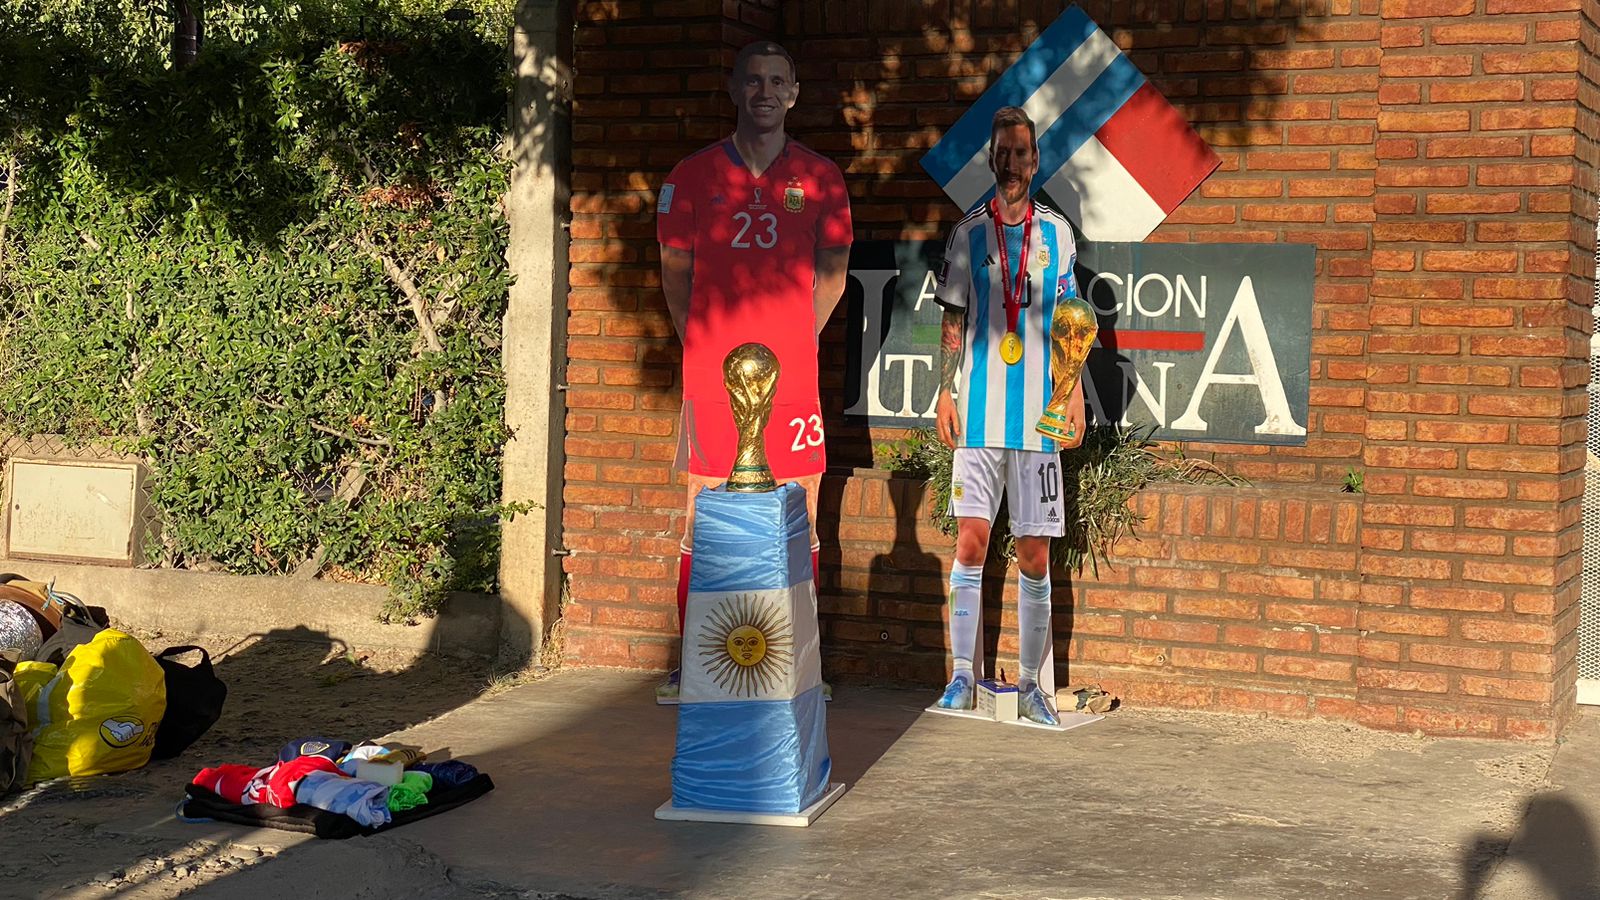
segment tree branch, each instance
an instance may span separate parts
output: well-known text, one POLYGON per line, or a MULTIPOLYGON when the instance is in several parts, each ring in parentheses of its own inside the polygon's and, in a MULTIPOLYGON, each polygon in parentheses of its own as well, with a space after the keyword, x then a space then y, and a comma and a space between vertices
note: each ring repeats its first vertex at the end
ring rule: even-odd
MULTIPOLYGON (((393 444, 387 438, 366 438, 322 424, 310 419, 301 417, 308 426, 317 431, 368 446, 381 447, 389 447, 393 444)), ((258 402, 272 409, 283 411, 289 409, 286 405, 262 398, 257 398, 258 402)))
POLYGON ((443 350, 425 300, 409 272, 377 247, 363 234, 358 234, 355 239, 359 246, 381 263, 387 276, 409 301, 420 332, 428 349, 437 353, 443 350))
POLYGON ((6 190, 6 196, 3 211, 0 211, 0 263, 3 263, 6 245, 6 233, 13 209, 15 196, 17 191, 18 168, 16 156, 12 156, 7 159, 6 190))

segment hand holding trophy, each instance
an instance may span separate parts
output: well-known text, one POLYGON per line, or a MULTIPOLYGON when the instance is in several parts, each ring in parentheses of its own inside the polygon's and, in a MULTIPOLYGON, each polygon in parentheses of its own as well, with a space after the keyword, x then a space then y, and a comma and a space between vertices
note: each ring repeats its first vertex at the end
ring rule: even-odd
POLYGON ((733 469, 727 481, 727 491, 753 493, 774 491, 777 486, 769 466, 764 446, 763 433, 772 412, 780 366, 775 354, 763 344, 752 342, 740 345, 729 352, 724 361, 724 378, 737 433, 737 446, 733 469))
POLYGON ((1090 305, 1079 296, 1059 298, 1050 325, 1050 344, 1053 393, 1036 426, 1036 432, 1059 441, 1072 442, 1078 439, 1076 428, 1068 422, 1069 400, 1081 377, 1082 370, 1098 331, 1097 319, 1090 305))

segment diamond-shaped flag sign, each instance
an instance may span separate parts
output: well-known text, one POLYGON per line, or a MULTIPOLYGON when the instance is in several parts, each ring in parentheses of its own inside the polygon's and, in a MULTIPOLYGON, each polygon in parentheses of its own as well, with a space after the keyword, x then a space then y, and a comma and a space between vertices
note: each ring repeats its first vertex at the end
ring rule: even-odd
POLYGON ((970 209, 992 197, 995 182, 987 157, 993 113, 1005 106, 1021 106, 1035 123, 1039 147, 1039 169, 1032 184, 1035 191, 1042 189, 1091 241, 1142 241, 1220 164, 1220 159, 1103 31, 1075 4, 1050 25, 920 161, 924 168, 962 209, 970 209))

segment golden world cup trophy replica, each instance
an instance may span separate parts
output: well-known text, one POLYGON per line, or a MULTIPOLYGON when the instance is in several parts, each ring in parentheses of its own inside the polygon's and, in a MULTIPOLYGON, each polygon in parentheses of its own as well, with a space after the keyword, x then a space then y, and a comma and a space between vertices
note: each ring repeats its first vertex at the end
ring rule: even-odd
POLYGON ((724 359, 725 383, 738 436, 734 466, 727 482, 727 490, 740 493, 772 492, 777 486, 769 466, 764 448, 763 433, 772 412, 780 366, 776 355, 763 344, 751 342, 735 347, 724 359))
POLYGON ((1080 380, 1083 368, 1098 331, 1097 319, 1090 305, 1078 296, 1058 300, 1050 326, 1050 346, 1053 393, 1035 429, 1038 433, 1059 441, 1071 441, 1077 438, 1076 429, 1068 424, 1068 405, 1072 394, 1080 380))
POLYGON ((763 432, 774 407, 779 361, 767 346, 749 342, 732 350, 724 360, 725 385, 738 438, 734 467, 724 488, 702 490, 696 497, 692 566, 684 622, 677 739, 672 765, 672 798, 655 812, 659 819, 807 826, 844 792, 844 785, 831 783, 808 517, 804 489, 797 484, 776 485, 763 446, 763 432))

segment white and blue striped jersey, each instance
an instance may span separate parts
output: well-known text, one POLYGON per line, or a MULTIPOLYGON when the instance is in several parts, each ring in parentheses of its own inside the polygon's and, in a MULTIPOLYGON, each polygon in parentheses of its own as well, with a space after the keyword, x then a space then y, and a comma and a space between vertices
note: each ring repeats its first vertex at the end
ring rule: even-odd
POLYGON ((1074 273, 1076 254, 1072 230, 1063 215, 1035 200, 1033 233, 1027 261, 1026 299, 1018 315, 1018 334, 1025 350, 1020 361, 1010 366, 1000 356, 999 345, 1007 330, 1000 255, 995 243, 994 220, 986 203, 959 221, 948 238, 935 299, 943 306, 965 312, 962 364, 954 392, 961 424, 958 446, 1056 452, 1057 444, 1034 429, 1053 391, 1050 355, 1049 326, 1057 299, 1079 295, 1074 273))

